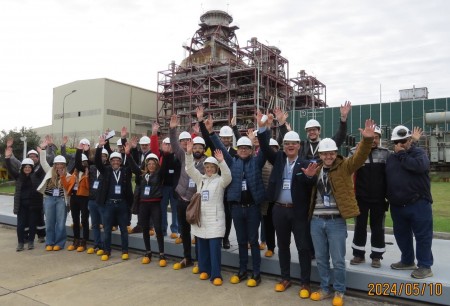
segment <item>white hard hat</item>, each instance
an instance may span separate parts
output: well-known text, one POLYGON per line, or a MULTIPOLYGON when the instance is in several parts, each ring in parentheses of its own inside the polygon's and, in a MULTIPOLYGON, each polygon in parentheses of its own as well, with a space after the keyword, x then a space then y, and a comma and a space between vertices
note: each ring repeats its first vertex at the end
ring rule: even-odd
POLYGON ((156 154, 152 153, 148 154, 145 158, 145 160, 154 159, 158 161, 159 161, 158 156, 156 154))
POLYGON ((109 156, 109 154, 107 150, 103 148, 102 150, 102 154, 107 154, 105 155, 109 156))
POLYGON ((118 139, 117 142, 117 146, 122 146, 122 142, 121 139, 118 139))
POLYGON ((219 135, 221 137, 232 137, 233 135, 233 131, 231 127, 227 126, 223 126, 220 130, 219 135))
POLYGON ((80 140, 80 144, 87 145, 91 146, 90 145, 90 141, 88 139, 84 138, 80 140))
POLYGON ((140 144, 145 144, 143 145, 147 144, 150 144, 150 138, 148 136, 144 136, 140 138, 139 143, 140 144))
POLYGON ((203 138, 199 136, 198 136, 194 138, 193 141, 193 145, 198 144, 202 144, 200 145, 206 146, 206 144, 203 138))
POLYGON ((300 137, 298 133, 294 131, 289 131, 284 135, 283 142, 288 141, 293 141, 300 142, 300 137))
POLYGON ((411 131, 406 127, 402 125, 398 125, 400 126, 395 127, 392 132, 391 139, 392 141, 404 139, 411 137, 411 131))
POLYGON ((319 153, 322 152, 337 151, 338 149, 334 140, 330 138, 325 138, 320 141, 318 147, 318 151, 319 153))
POLYGON ((29 158, 25 158, 21 163, 22 166, 27 165, 35 166, 34 165, 34 164, 33 160, 29 158))
POLYGON ((88 157, 84 154, 82 154, 82 161, 88 161, 88 157))
POLYGON ((179 140, 186 139, 192 139, 191 135, 188 132, 184 131, 180 133, 179 136, 179 140))
POLYGON ((307 121, 305 125, 305 130, 308 130, 306 129, 316 127, 320 129, 321 127, 320 123, 316 120, 315 119, 311 119, 307 121))
POLYGON ((242 146, 247 146, 252 147, 252 143, 250 139, 248 137, 244 136, 240 138, 239 139, 237 142, 237 147, 242 146))
POLYGON ((170 144, 170 138, 169 137, 165 137, 167 138, 163 139, 162 143, 169 144, 170 144))
POLYGON ((66 160, 64 156, 60 155, 58 155, 55 157, 53 162, 56 163, 62 163, 66 164, 66 160))
POLYGON ((207 157, 204 162, 204 164, 209 163, 214 164, 218 166, 218 162, 216 158, 212 157, 207 157))
POLYGON ((31 154, 36 154, 34 155, 39 156, 38 152, 35 150, 30 150, 29 152, 28 150, 27 156, 29 156, 31 154))
POLYGON ((381 136, 382 135, 382 131, 380 127, 377 125, 376 124, 374 131, 376 133, 380 135, 381 136))
POLYGON ((110 160, 114 158, 118 158, 122 160, 122 156, 121 154, 117 152, 114 152, 110 155, 109 160, 110 160))
POLYGON ((277 141, 275 139, 271 138, 269 142, 270 147, 271 146, 275 146, 279 147, 279 145, 277 141))

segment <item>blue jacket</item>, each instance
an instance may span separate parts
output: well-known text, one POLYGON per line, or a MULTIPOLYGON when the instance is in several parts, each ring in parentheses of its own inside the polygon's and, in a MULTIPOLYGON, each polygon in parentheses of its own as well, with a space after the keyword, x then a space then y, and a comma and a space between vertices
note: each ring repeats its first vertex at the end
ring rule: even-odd
POLYGON ((410 149, 406 151, 402 151, 390 155, 387 160, 386 165, 387 197, 391 205, 397 205, 399 206, 411 204, 421 198, 428 200, 432 204, 432 199, 430 187, 430 181, 429 172, 430 162, 426 153, 423 149, 412 145, 410 149))
POLYGON ((243 173, 245 172, 245 175, 247 183, 247 187, 251 194, 256 205, 260 205, 266 199, 262 176, 262 169, 267 159, 261 150, 257 156, 253 156, 244 161, 236 155, 235 158, 231 156, 216 134, 212 132, 209 136, 216 148, 220 149, 224 156, 226 162, 231 171, 232 181, 228 187, 227 194, 227 201, 241 202, 242 184, 243 173))

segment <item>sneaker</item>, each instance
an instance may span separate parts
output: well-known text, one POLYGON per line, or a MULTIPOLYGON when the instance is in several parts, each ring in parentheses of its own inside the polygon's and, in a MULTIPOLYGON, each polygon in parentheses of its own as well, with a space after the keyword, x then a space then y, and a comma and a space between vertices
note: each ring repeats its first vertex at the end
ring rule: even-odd
POLYGON ((354 258, 350 260, 350 264, 353 265, 358 265, 364 263, 365 263, 365 258, 363 257, 354 256, 354 258))
POLYGON ((230 280, 231 283, 234 284, 240 283, 242 281, 247 279, 248 277, 248 276, 247 272, 240 272, 237 274, 232 276, 230 280))
POLYGON ((376 268, 380 268, 381 266, 381 260, 378 258, 373 258, 372 260, 371 267, 376 268))
POLYGON ((254 287, 258 286, 261 282, 261 278, 259 274, 257 275, 253 275, 253 273, 251 277, 247 282, 247 286, 250 287, 254 287))
POLYGON ((331 293, 323 290, 324 289, 319 289, 321 290, 311 293, 310 298, 311 300, 316 301, 320 301, 329 298, 331 295, 331 293))
POLYGON ((418 279, 422 279, 424 278, 431 277, 433 276, 433 272, 432 272, 431 268, 419 267, 419 268, 415 270, 411 273, 411 277, 418 279))
POLYGON ((332 305, 335 306, 343 306, 344 304, 344 293, 336 291, 334 295, 334 297, 332 301, 332 305))
POLYGON ((407 264, 405 264, 400 261, 399 262, 391 264, 391 269, 398 270, 413 270, 417 269, 417 265, 416 267, 415 263, 407 264))
POLYGON ((24 250, 24 243, 18 243, 17 248, 16 246, 16 251, 19 252, 24 250))
POLYGON ((29 241, 28 244, 28 250, 30 250, 34 249, 34 241, 29 241))

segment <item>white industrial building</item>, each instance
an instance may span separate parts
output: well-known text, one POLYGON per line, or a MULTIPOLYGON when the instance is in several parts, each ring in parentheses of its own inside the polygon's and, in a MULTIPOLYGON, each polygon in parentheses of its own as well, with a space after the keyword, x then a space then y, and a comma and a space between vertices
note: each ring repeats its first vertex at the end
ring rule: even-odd
POLYGON ((56 87, 53 90, 52 125, 34 129, 41 138, 47 134, 53 135, 55 143, 59 144, 62 138, 62 133, 70 138, 69 146, 71 146, 82 138, 87 138, 93 143, 97 142, 98 136, 108 128, 116 131, 116 137, 111 141, 115 142, 120 136, 120 131, 123 126, 127 127, 130 134, 138 136, 151 133, 151 123, 155 120, 157 112, 156 92, 105 78, 80 80, 56 87))

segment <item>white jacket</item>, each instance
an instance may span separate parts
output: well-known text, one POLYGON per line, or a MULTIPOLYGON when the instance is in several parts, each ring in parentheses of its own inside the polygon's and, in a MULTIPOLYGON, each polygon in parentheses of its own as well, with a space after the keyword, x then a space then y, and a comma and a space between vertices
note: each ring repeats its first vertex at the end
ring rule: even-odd
MULTIPOLYGON (((46 159, 46 151, 42 150, 39 155, 40 159, 40 163, 43 169, 46 174, 43 180, 37 189, 37 191, 44 195, 47 183, 47 181, 51 178, 52 174, 52 170, 53 168, 52 166, 51 168, 46 159)), ((70 195, 68 195, 66 190, 67 189, 63 188, 64 194, 64 198, 67 206, 69 202, 70 204, 70 195)), ((67 178, 68 177, 72 176, 68 173, 67 174, 67 178)))
POLYGON ((225 188, 229 185, 232 179, 230 170, 225 161, 219 163, 221 175, 215 174, 210 177, 203 175, 195 168, 192 154, 186 154, 185 163, 186 161, 186 172, 193 180, 197 186, 197 191, 201 194, 208 193, 208 200, 204 200, 202 195, 201 208, 200 228, 196 225, 191 225, 191 230, 192 234, 200 238, 207 239, 223 237, 225 233, 225 214, 223 201, 225 188))

